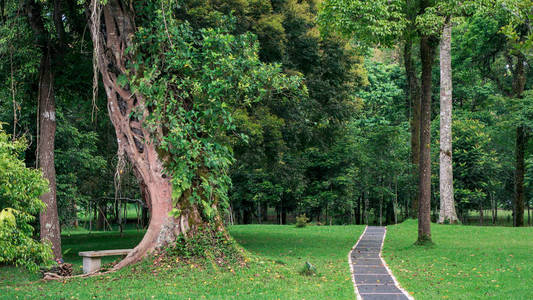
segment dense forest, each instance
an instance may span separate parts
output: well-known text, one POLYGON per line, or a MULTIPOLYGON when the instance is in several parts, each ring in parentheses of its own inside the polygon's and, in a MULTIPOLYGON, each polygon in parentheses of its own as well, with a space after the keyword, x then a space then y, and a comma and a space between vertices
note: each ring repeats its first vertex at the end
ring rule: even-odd
MULTIPOLYGON (((157 247, 148 239, 172 240, 165 228, 184 234, 203 222, 217 225, 262 223, 289 224, 302 214, 315 224, 393 224, 409 218, 431 221, 531 226, 533 197, 533 95, 531 1, 504 0, 484 1, 396 1, 303 0, 63 1, 0 1, 0 210, 11 208, 26 214, 24 220, 52 242, 55 257, 61 257, 60 233, 63 228, 82 226, 91 230, 106 230, 131 224, 148 230, 138 255, 157 247), (40 169, 50 188, 45 195, 42 178, 24 167, 40 169), (439 218, 440 209, 451 199, 450 216, 439 218), (39 213, 38 196, 49 208, 39 213), (164 198, 172 199, 170 206, 156 206, 164 198), (449 169, 443 170, 443 160, 448 161, 449 169)), ((29 227, 26 236, 34 235, 29 227)))

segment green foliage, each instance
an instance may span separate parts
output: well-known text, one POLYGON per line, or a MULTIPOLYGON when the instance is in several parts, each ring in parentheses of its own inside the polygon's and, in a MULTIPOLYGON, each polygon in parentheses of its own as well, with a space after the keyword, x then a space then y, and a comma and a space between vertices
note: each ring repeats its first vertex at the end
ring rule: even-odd
POLYGON ((307 215, 303 214, 301 215, 296 217, 296 227, 301 228, 306 227, 309 220, 306 216, 307 215))
MULTIPOLYGON (((226 208, 228 202, 227 193, 231 182, 227 171, 232 162, 232 152, 225 141, 235 128, 232 108, 248 106, 255 102, 273 97, 291 98, 306 96, 301 84, 301 78, 294 76, 290 77, 282 74, 279 66, 262 64, 258 57, 258 43, 252 34, 232 35, 228 28, 209 28, 196 30, 186 23, 182 23, 171 14, 160 10, 153 4, 140 5, 139 10, 147 15, 152 12, 144 22, 140 22, 133 47, 128 51, 134 55, 131 65, 132 72, 129 76, 133 91, 144 98, 144 105, 150 112, 142 124, 151 132, 159 150, 159 155, 165 166, 165 170, 171 177, 173 188, 173 200, 178 203, 184 194, 190 195, 188 200, 201 206, 205 219, 212 219, 216 214, 216 206, 226 208)), ((142 113, 136 112, 135 117, 140 117, 142 113)))
POLYGON ((475 209, 475 205, 486 199, 491 179, 498 173, 499 166, 497 161, 496 153, 490 149, 491 139, 486 130, 484 125, 478 121, 469 119, 461 119, 459 118, 453 121, 453 130, 454 134, 453 141, 453 157, 455 200, 461 210, 467 207, 475 209))
POLYGON ((59 108, 56 114, 58 123, 55 156, 55 164, 57 172, 57 199, 60 224, 69 225, 77 218, 77 211, 76 207, 81 207, 86 205, 95 197, 101 196, 107 186, 101 186, 99 180, 105 177, 105 173, 108 163, 103 156, 99 154, 98 143, 99 137, 97 131, 87 131, 81 126, 68 118, 75 118, 76 114, 69 112, 66 114, 59 108))
POLYGON ((9 136, 3 131, 0 123, 0 250, 0 264, 12 264, 25 267, 32 271, 36 271, 39 265, 49 263, 52 257, 51 248, 47 245, 42 244, 33 239, 33 228, 31 224, 35 219, 34 215, 45 207, 39 197, 48 190, 47 182, 39 171, 26 168, 25 163, 18 157, 26 147, 25 139, 20 139, 16 141, 11 141, 9 136))
POLYGON ((404 1, 400 1, 396 0, 392 1, 387 0, 371 1, 331 0, 326 0, 322 4, 319 22, 325 31, 332 30, 338 32, 350 38, 353 37, 355 42, 364 47, 369 47, 379 43, 388 46, 392 45, 401 36, 406 24, 404 13, 404 1))

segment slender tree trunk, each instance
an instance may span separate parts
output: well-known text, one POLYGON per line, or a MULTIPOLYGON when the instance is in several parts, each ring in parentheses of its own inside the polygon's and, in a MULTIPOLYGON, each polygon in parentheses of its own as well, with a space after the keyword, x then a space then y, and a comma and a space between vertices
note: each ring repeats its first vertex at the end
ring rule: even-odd
POLYGON ((356 225, 360 225, 361 223, 361 211, 362 193, 358 198, 356 207, 355 208, 355 223, 356 225))
POLYGON ((527 225, 530 226, 531 226, 531 215, 529 211, 529 200, 527 203, 527 225))
POLYGON ((97 226, 97 230, 104 230, 105 232, 105 222, 106 206, 99 203, 97 207, 97 226))
POLYGON ((362 215, 365 224, 367 225, 369 224, 368 219, 368 208, 369 204, 368 195, 367 196, 364 192, 363 194, 363 211, 362 209, 363 217, 362 215))
POLYGON ((427 241, 431 241, 431 231, 430 227, 431 219, 431 160, 430 152, 431 136, 431 109, 432 87, 432 67, 435 55, 435 42, 433 37, 423 35, 421 38, 420 45, 420 54, 422 65, 422 78, 421 83, 422 91, 421 106, 420 129, 420 153, 419 176, 419 195, 418 218, 418 242, 423 243, 427 241))
POLYGON ((525 157, 526 135, 524 126, 518 126, 516 132, 516 159, 515 182, 515 226, 518 227, 524 226, 524 185, 525 163, 525 157))
POLYGON ((384 225, 382 223, 383 215, 382 211, 383 201, 383 193, 381 197, 380 196, 379 207, 379 224, 380 226, 384 225))
POLYGON ((498 220, 498 203, 497 205, 496 201, 494 201, 494 223, 495 225, 498 220))
MULTIPOLYGON (((404 62, 407 80, 410 103, 412 113, 410 125, 411 137, 411 162, 412 168, 411 170, 413 178, 415 178, 418 184, 418 177, 420 145, 420 114, 421 104, 420 89, 413 60, 412 49, 412 39, 408 38, 404 47, 404 62)), ((411 205, 411 217, 416 218, 418 214, 418 189, 412 194, 411 205)), ((417 183, 414 187, 418 187, 417 183)))
POLYGON ((443 30, 440 46, 440 183, 440 211, 438 223, 457 223, 457 218, 454 201, 453 177, 452 156, 452 107, 453 103, 452 96, 453 92, 452 83, 451 50, 451 32, 452 26, 449 18, 447 18, 443 30))
POLYGON ((480 199, 479 208, 479 220, 481 227, 483 224, 484 214, 483 209, 482 202, 480 199))
MULTIPOLYGON (((142 121, 132 116, 132 112, 141 109, 145 118, 149 113, 144 107, 144 100, 141 95, 133 94, 128 87, 120 85, 117 81, 117 77, 127 73, 127 61, 134 59, 124 52, 131 44, 131 39, 135 32, 135 16, 129 1, 115 0, 108 0, 102 8, 102 17, 100 21, 99 7, 100 1, 93 0, 88 13, 90 27, 95 48, 98 66, 108 99, 107 105, 110 118, 115 128, 119 154, 125 153, 132 164, 134 172, 141 186, 145 191, 145 196, 151 210, 151 219, 147 230, 141 242, 120 262, 114 268, 115 270, 136 262, 149 253, 174 243, 179 235, 191 236, 198 232, 198 228, 209 224, 201 215, 199 207, 190 201, 191 190, 186 190, 173 204, 172 195, 172 187, 170 179, 163 171, 163 163, 158 154, 154 139, 150 139, 150 134, 142 125, 142 121), (174 208, 180 212, 179 216, 172 216, 171 212, 174 208)), ((226 232, 219 217, 215 221, 215 228, 222 232, 226 232)), ((212 208, 217 209, 216 204, 212 208)))
POLYGON ((394 223, 395 224, 399 223, 398 222, 397 212, 398 206, 398 179, 396 175, 395 178, 395 193, 393 205, 394 223))
POLYGON ((263 222, 269 221, 268 220, 268 206, 266 202, 263 202, 261 205, 261 212, 262 210, 261 217, 263 222))
POLYGON ((494 200, 494 196, 493 196, 492 192, 489 192, 490 200, 491 200, 492 218, 492 224, 494 225, 496 222, 496 216, 497 208, 496 204, 494 200))

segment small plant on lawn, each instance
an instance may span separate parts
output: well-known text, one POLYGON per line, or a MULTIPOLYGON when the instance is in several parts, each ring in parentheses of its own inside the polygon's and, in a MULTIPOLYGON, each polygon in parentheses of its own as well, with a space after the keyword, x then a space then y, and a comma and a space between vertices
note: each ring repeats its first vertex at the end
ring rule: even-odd
POLYGON ((307 215, 303 214, 297 217, 296 218, 296 227, 301 228, 306 227, 309 220, 306 216, 307 215))
POLYGON ((311 262, 306 261, 304 266, 300 272, 301 275, 310 276, 314 276, 318 275, 316 267, 310 263, 311 262))

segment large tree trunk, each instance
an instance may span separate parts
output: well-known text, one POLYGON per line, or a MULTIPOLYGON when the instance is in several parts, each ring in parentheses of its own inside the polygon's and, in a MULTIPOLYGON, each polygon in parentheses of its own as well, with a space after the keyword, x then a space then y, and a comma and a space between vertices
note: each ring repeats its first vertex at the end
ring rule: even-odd
MULTIPOLYGON (((189 201, 190 191, 185 191, 173 205, 172 198, 172 187, 169 176, 163 172, 163 163, 158 154, 154 141, 150 137, 150 133, 141 125, 142 121, 132 116, 131 112, 137 109, 143 109, 143 118, 149 113, 144 106, 144 98, 140 95, 134 94, 130 91, 128 86, 121 86, 117 81, 117 77, 127 73, 127 61, 133 59, 124 52, 131 44, 131 39, 135 31, 135 15, 129 1, 109 0, 106 5, 102 7, 102 14, 103 20, 99 21, 98 11, 99 0, 94 0, 91 5, 89 19, 93 42, 97 56, 98 68, 101 74, 108 100, 108 111, 116 132, 119 154, 126 154, 133 166, 134 171, 141 186, 144 190, 147 203, 151 210, 150 222, 146 233, 141 242, 119 263, 113 268, 116 270, 139 260, 147 254, 173 243, 180 234, 189 236, 197 232, 198 227, 205 224, 197 206, 189 201), (176 217, 169 215, 174 207, 180 211, 180 215, 176 217)), ((219 223, 218 229, 223 230, 219 223)))
POLYGON ((452 158, 452 80, 451 53, 451 32, 452 26, 448 17, 443 30, 440 46, 440 211, 438 223, 448 223, 452 224, 457 222, 457 217, 454 202, 453 175, 452 158))
MULTIPOLYGON (((404 62, 408 86, 408 91, 410 100, 410 104, 412 113, 410 125, 411 137, 411 154, 412 176, 418 181, 419 160, 420 142, 420 114, 421 104, 420 91, 412 56, 412 38, 407 38, 404 48, 404 62)), ((412 194, 411 205, 411 216, 416 219, 418 212, 418 191, 412 194)))
MULTIPOLYGON (((516 134, 515 155, 516 159, 515 180, 515 190, 514 205, 515 209, 514 220, 514 226, 519 227, 524 226, 524 186, 525 164, 525 150, 527 142, 527 137, 524 125, 519 125, 516 130, 516 134)), ((513 96, 520 99, 525 88, 526 74, 524 65, 526 61, 524 55, 519 52, 516 56, 517 61, 514 67, 513 82, 513 96)))
POLYGON ((40 214, 40 236, 42 241, 50 242, 55 259, 62 259, 60 227, 57 209, 56 194, 56 176, 54 158, 56 123, 56 116, 54 86, 54 76, 52 66, 52 50, 50 36, 44 25, 41 5, 33 1, 28 1, 27 6, 27 12, 29 23, 33 31, 35 39, 41 51, 41 57, 39 73, 38 102, 38 133, 37 156, 37 166, 42 170, 44 178, 48 179, 49 185, 49 192, 41 196, 41 199, 47 207, 40 214))
POLYGON ((56 125, 56 117, 53 74, 51 69, 50 52, 46 51, 42 55, 40 67, 39 96, 39 123, 38 166, 42 170, 44 178, 48 179, 50 191, 40 197, 45 204, 47 208, 40 213, 40 232, 41 240, 50 242, 52 247, 53 254, 56 259, 62 259, 60 227, 57 209, 56 190, 56 174, 54 160, 55 139, 56 125))
POLYGON ((435 55, 435 42, 433 37, 423 35, 421 38, 420 45, 420 54, 422 65, 421 87, 422 91, 421 105, 420 128, 421 132, 420 137, 420 153, 419 176, 419 195, 418 218, 418 242, 423 243, 427 241, 431 241, 431 232, 430 228, 431 216, 431 158, 430 154, 431 134, 431 109, 432 87, 432 67, 435 55))

